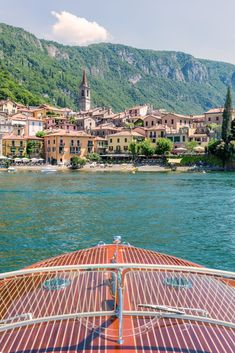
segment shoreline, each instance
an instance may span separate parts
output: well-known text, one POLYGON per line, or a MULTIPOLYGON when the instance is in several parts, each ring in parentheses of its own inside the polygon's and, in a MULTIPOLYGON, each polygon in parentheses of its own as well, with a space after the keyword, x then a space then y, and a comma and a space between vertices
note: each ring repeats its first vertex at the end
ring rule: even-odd
MULTIPOLYGON (((175 172, 173 173, 181 172, 183 173, 188 172, 192 173, 193 172, 201 172, 222 171, 214 168, 205 168, 205 170, 196 170, 192 167, 186 166, 179 166, 175 171, 170 168, 159 166, 143 165, 139 166, 135 166, 132 164, 112 164, 114 165, 109 165, 105 167, 98 165, 97 166, 85 165, 83 168, 79 169, 72 170, 65 166, 51 166, 47 165, 37 166, 13 166, 17 172, 33 171, 38 172, 53 173, 53 171, 47 171, 44 169, 50 168, 54 170, 54 172, 66 171, 89 172, 128 172, 134 174, 140 172, 175 172)), ((0 171, 6 172, 9 170, 6 168, 0 168, 0 171)))

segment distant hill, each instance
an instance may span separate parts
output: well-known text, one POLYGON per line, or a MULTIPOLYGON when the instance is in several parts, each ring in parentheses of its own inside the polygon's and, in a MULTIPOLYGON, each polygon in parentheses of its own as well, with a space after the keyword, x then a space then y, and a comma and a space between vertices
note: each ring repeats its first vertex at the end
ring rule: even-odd
POLYGON ((0 23, 0 99, 9 97, 30 105, 46 102, 74 108, 77 106, 77 93, 82 74, 82 69, 86 68, 92 92, 93 105, 112 107, 116 112, 136 104, 150 103, 156 108, 164 108, 171 111, 194 114, 202 112, 216 106, 222 106, 224 103, 227 85, 231 85, 235 97, 235 66, 227 63, 198 59, 190 55, 181 52, 142 50, 122 45, 112 44, 97 44, 86 47, 79 47, 65 46, 57 43, 39 39, 22 29, 0 23))

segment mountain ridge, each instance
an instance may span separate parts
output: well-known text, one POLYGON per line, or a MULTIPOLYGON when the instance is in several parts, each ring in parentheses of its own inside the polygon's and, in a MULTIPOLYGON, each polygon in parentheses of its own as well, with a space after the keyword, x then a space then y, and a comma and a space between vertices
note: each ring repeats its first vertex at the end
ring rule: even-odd
POLYGON ((147 103, 151 104, 156 108, 163 108, 181 113, 194 114, 200 113, 213 107, 223 105, 227 86, 231 86, 233 92, 235 92, 235 65, 228 63, 205 59, 199 59, 189 54, 176 51, 157 51, 150 49, 140 49, 120 44, 104 43, 92 44, 88 46, 70 46, 43 39, 39 39, 34 35, 18 27, 14 27, 4 24, 0 24, 0 78, 4 76, 9 78, 0 82, 0 98, 7 96, 18 99, 24 103, 33 104, 45 102, 76 108, 78 97, 78 87, 81 79, 82 69, 86 68, 92 92, 93 105, 110 106, 117 112, 133 105, 147 103), (25 92, 22 97, 20 88, 25 92), (6 85, 9 79, 12 85, 6 85), (12 87, 15 81, 15 87, 12 92, 12 87))

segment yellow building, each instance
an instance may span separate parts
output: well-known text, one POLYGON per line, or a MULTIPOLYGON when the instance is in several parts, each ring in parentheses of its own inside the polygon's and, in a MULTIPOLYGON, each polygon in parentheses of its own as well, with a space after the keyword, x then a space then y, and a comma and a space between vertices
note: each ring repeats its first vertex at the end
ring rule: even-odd
MULTIPOLYGON (((205 123, 208 124, 217 124, 222 125, 223 119, 223 113, 224 109, 223 107, 221 108, 217 108, 211 109, 206 112, 205 113, 205 123)), ((235 110, 232 110, 232 120, 234 120, 235 118, 235 110)))
POLYGON ((100 154, 105 154, 108 147, 108 140, 106 138, 102 138, 98 136, 97 135, 94 139, 94 152, 100 154))
POLYGON ((4 156, 15 158, 16 157, 22 157, 27 156, 31 158, 35 157, 40 158, 38 157, 43 157, 44 150, 43 147, 44 143, 43 138, 39 138, 35 136, 30 137, 32 136, 20 135, 11 134, 9 135, 4 135, 2 141, 2 151, 4 156))
POLYGON ((124 130, 115 134, 109 135, 108 138, 108 152, 111 153, 129 153, 128 148, 130 143, 134 140, 139 141, 144 140, 144 136, 134 131, 128 130, 124 130))
POLYGON ((15 102, 9 99, 5 99, 7 100, 0 100, 0 111, 6 113, 10 115, 13 114, 17 113, 18 104, 15 102))
POLYGON ((59 130, 49 134, 45 138, 45 150, 46 162, 54 164, 60 163, 67 164, 71 162, 72 157, 77 156, 82 157, 86 157, 88 153, 94 152, 94 136, 89 135, 82 131, 73 131, 59 130))

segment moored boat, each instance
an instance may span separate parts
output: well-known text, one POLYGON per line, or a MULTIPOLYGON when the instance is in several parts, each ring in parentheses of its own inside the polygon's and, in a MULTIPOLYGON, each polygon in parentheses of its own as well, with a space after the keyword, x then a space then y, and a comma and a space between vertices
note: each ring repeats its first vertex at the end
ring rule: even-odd
POLYGON ((235 273, 205 268, 191 262, 167 255, 134 247, 121 242, 120 237, 115 237, 113 244, 100 243, 93 248, 81 250, 46 260, 19 271, 0 274, 0 353, 89 352, 152 352, 235 353, 235 273))

